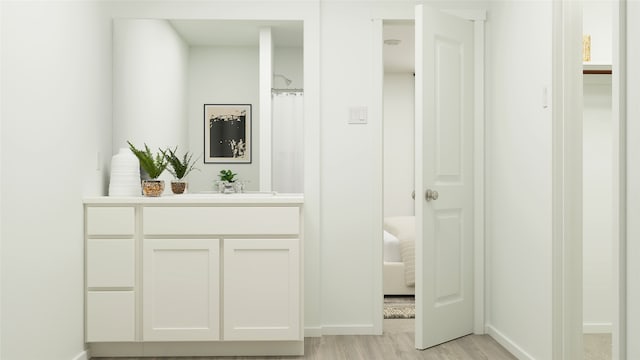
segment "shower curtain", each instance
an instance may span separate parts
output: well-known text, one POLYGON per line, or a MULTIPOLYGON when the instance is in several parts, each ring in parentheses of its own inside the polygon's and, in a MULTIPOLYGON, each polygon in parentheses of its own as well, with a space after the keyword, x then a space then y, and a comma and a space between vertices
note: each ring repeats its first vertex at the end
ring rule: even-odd
POLYGON ((272 190, 282 193, 303 193, 303 92, 284 92, 272 94, 272 190))

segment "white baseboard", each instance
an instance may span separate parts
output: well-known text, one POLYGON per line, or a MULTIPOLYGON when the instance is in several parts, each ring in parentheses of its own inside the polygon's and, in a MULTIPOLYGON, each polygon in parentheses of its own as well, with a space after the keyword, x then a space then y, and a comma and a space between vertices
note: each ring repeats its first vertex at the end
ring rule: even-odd
POLYGON ((583 323, 583 333, 588 334, 610 333, 612 333, 612 323, 590 323, 587 322, 583 323))
POLYGON ((172 357, 200 357, 259 356, 263 357, 270 356, 299 356, 304 354, 304 340, 298 341, 199 341, 185 342, 181 341, 169 342, 136 342, 114 343, 90 343, 90 355, 97 357, 172 357))
POLYGON ((490 336, 517 358, 521 360, 535 360, 535 358, 529 354, 514 342, 499 331, 490 325, 486 325, 486 333, 490 336))
POLYGON ((323 335, 322 332, 322 327, 318 327, 320 326, 316 327, 305 327, 304 332, 304 337, 320 337, 323 335))
POLYGON ((90 357, 87 351, 85 349, 71 360, 89 360, 90 358, 90 357))
POLYGON ((375 328, 372 324, 360 325, 353 324, 355 325, 326 325, 322 327, 322 335, 376 335, 375 328))

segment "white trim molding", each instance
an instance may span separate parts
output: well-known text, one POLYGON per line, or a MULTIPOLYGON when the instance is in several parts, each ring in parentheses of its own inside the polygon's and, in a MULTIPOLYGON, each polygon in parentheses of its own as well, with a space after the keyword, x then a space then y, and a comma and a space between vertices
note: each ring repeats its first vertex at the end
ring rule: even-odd
POLYGON ((484 334, 486 316, 485 311, 486 278, 485 223, 485 199, 486 193, 485 180, 486 160, 485 151, 485 46, 485 27, 486 11, 481 11, 481 17, 474 19, 474 87, 474 194, 474 323, 474 334, 484 334))
POLYGON ((611 327, 612 339, 612 359, 627 360, 627 219, 627 128, 627 0, 616 0, 611 3, 613 7, 613 19, 612 92, 613 162, 612 214, 613 266, 613 323, 611 327))
POLYGON ((304 330, 304 337, 322 337, 322 327, 317 327, 313 326, 315 327, 305 327, 304 330))
POLYGON ((486 333, 518 359, 523 360, 537 360, 523 349, 517 345, 518 344, 507 337, 502 333, 496 329, 491 325, 486 325, 486 333))
POLYGON ((377 335, 375 327, 373 324, 343 324, 338 325, 324 325, 322 328, 322 335, 377 335))
POLYGON ((552 287, 552 359, 582 359, 583 348, 582 333, 582 256, 582 86, 582 14, 580 1, 562 0, 553 3, 552 14, 553 19, 552 58, 552 91, 553 95, 552 118, 552 287))
POLYGON ((72 360, 89 360, 90 358, 90 356, 87 350, 84 350, 73 358, 72 360))
MULTIPOLYGON (((583 333, 586 334, 599 334, 612 333, 612 323, 586 323, 586 321, 583 325, 583 333)), ((617 359, 619 358, 614 358, 617 359)))
POLYGON ((373 246, 373 265, 372 273, 374 278, 373 285, 373 320, 374 334, 382 336, 383 330, 383 266, 383 223, 384 211, 383 207, 384 199, 384 166, 383 162, 384 154, 383 148, 384 136, 383 122, 384 112, 383 106, 384 102, 384 56, 383 45, 384 27, 382 19, 372 19, 372 57, 373 61, 372 72, 373 89, 381 91, 371 91, 371 98, 372 109, 370 119, 371 125, 375 127, 375 140, 379 145, 375 147, 373 158, 374 169, 377 175, 372 178, 376 192, 372 207, 375 233, 374 242, 377 246, 373 246))
POLYGON ((443 9, 442 11, 449 14, 466 20, 482 22, 486 21, 486 17, 487 11, 483 9, 443 9))

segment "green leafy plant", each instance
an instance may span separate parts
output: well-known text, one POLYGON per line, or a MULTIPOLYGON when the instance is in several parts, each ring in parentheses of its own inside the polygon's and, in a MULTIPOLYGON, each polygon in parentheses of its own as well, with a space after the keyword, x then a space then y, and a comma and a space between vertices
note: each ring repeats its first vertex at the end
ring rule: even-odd
POLYGON ((235 177, 237 174, 232 172, 231 170, 224 170, 224 169, 220 171, 219 175, 218 175, 221 181, 225 181, 231 183, 235 182, 236 181, 235 177))
POLYGON ((177 155, 176 156, 177 146, 174 150, 168 148, 161 152, 171 167, 166 169, 177 179, 180 180, 189 174, 193 170, 200 170, 194 166, 198 158, 193 159, 193 154, 188 154, 190 153, 186 151, 182 159, 177 155))
POLYGON ((153 154, 145 142, 145 150, 140 150, 136 148, 131 142, 127 141, 130 147, 130 149, 139 160, 141 168, 148 174, 151 179, 157 179, 167 167, 168 163, 161 149, 159 153, 153 154))

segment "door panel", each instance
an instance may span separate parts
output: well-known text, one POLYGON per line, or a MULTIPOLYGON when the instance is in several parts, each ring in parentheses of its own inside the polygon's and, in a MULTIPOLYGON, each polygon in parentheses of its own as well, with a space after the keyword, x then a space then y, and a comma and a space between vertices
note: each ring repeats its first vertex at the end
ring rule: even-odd
POLYGON ((473 23, 445 14, 419 4, 416 14, 416 183, 423 196, 416 196, 416 280, 416 348, 427 348, 471 333, 473 329, 473 115, 473 23), (424 194, 430 189, 435 196, 427 199, 424 194))
POLYGON ((461 69, 462 63, 461 59, 462 45, 458 42, 438 36, 435 40, 435 67, 438 71, 434 73, 436 88, 435 110, 436 152, 436 172, 437 180, 448 182, 459 178, 462 171, 462 151, 460 138, 461 124, 461 112, 457 104, 463 101, 461 91, 463 87, 461 69))
POLYGON ((460 211, 456 210, 446 211, 436 211, 435 233, 436 275, 435 292, 436 306, 442 306, 462 299, 462 286, 463 282, 462 275, 463 253, 461 224, 462 224, 460 211))

